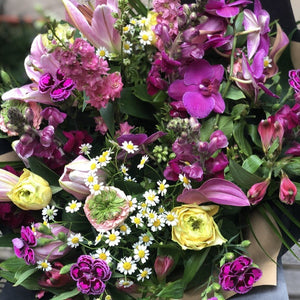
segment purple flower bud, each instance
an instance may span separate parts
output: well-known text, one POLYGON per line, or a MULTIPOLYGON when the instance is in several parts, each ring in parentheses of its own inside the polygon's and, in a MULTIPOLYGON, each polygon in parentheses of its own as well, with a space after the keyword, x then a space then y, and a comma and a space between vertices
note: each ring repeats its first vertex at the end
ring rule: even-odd
POLYGON ((44 147, 48 147, 53 143, 54 133, 54 127, 50 125, 46 127, 40 132, 40 142, 44 147))
POLYGON ((163 280, 170 272, 172 268, 174 263, 174 259, 172 257, 168 256, 157 256, 154 264, 154 268, 157 275, 158 280, 163 280))
POLYGON ((48 121, 49 125, 51 125, 55 128, 64 121, 67 115, 65 113, 61 112, 56 108, 52 107, 47 107, 41 112, 41 116, 48 121))
POLYGON ((228 142, 227 138, 224 133, 220 130, 216 130, 218 131, 213 132, 210 137, 210 141, 209 143, 208 150, 210 154, 211 155, 217 151, 219 149, 224 148, 228 146, 228 142))

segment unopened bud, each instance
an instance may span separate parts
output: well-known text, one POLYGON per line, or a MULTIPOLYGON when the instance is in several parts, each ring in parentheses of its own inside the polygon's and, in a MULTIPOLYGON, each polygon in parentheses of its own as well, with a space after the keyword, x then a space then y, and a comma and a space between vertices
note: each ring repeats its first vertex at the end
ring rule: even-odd
POLYGON ((215 282, 211 285, 211 286, 213 290, 213 291, 218 292, 221 288, 220 284, 219 284, 215 282))
POLYGON ((47 235, 51 235, 51 229, 47 226, 43 224, 41 224, 37 229, 37 231, 43 233, 47 235))
POLYGON ((227 252, 224 256, 227 261, 234 259, 235 255, 234 257, 234 253, 230 252, 227 252))
POLYGON ((241 242, 241 247, 245 247, 246 248, 250 246, 251 245, 251 241, 247 240, 245 240, 241 242))
POLYGON ((59 232, 57 236, 58 239, 62 241, 66 241, 67 237, 65 233, 63 232, 59 232))
POLYGON ((47 245, 48 244, 53 241, 53 239, 45 238, 39 238, 37 242, 37 245, 38 247, 47 245))

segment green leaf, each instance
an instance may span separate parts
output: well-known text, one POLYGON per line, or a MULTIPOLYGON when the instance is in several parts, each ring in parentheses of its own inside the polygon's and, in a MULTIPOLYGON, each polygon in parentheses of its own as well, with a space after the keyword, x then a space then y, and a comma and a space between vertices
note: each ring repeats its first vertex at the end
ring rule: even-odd
POLYGON ((71 291, 65 292, 57 296, 54 296, 54 297, 50 299, 52 300, 64 300, 75 296, 79 294, 81 292, 76 288, 71 291))
POLYGON ((294 157, 290 159, 288 164, 286 164, 283 168, 285 172, 289 174, 298 176, 300 173, 300 157, 294 157))
POLYGON ((59 186, 50 186, 51 190, 53 195, 61 191, 63 189, 59 186))
POLYGON ((9 258, 1 263, 0 262, 0 267, 1 269, 15 273, 23 266, 27 266, 24 260, 16 257, 14 256, 13 256, 9 258))
POLYGON ((246 189, 250 189, 253 184, 263 181, 264 179, 247 171, 241 166, 239 164, 232 160, 230 160, 229 165, 230 173, 233 178, 234 182, 240 187, 246 189))
POLYGON ((232 110, 231 115, 232 116, 234 120, 238 120, 242 118, 244 116, 248 114, 249 109, 249 105, 247 104, 240 104, 242 103, 235 105, 232 110))
POLYGON ((200 130, 200 135, 201 141, 208 141, 210 136, 213 132, 215 130, 215 126, 216 118, 214 117, 212 117, 208 119, 204 121, 203 120, 200 130))
POLYGON ((236 87, 232 85, 231 85, 228 91, 227 90, 226 98, 233 100, 237 100, 244 99, 246 98, 244 94, 241 90, 236 87))
POLYGON ((239 13, 235 20, 235 28, 237 32, 243 31, 244 30, 243 23, 244 17, 244 13, 242 12, 240 13, 239 13))
POLYGON ((138 14, 140 14, 145 17, 147 16, 148 11, 144 4, 139 0, 130 0, 128 1, 130 5, 130 6, 134 8, 138 14))
POLYGON ((295 199, 296 201, 300 201, 300 183, 298 182, 293 182, 295 185, 297 189, 297 193, 295 199))
POLYGON ((233 124, 232 117, 226 116, 221 116, 219 119, 218 125, 218 129, 220 130, 225 134, 227 138, 230 138, 232 136, 233 128, 233 124))
POLYGON ((247 171, 253 174, 256 172, 259 167, 263 164, 263 160, 262 160, 256 155, 252 155, 246 159, 243 163, 242 167, 247 171))
POLYGON ((184 284, 183 280, 179 279, 179 280, 169 283, 159 292, 157 296, 162 298, 166 298, 181 299, 183 296, 185 284, 184 284))
POLYGON ((18 236, 14 234, 10 234, 8 233, 0 237, 0 243, 1 247, 12 247, 12 239, 17 237, 18 236))
MULTIPOLYGON (((300 221, 297 220, 286 208, 280 201, 274 200, 273 203, 280 209, 282 213, 286 215, 292 223, 293 222, 299 229, 300 227, 300 221)), ((293 204, 296 205, 300 205, 298 204, 293 204)))
POLYGON ((15 276, 17 280, 14 285, 15 286, 17 286, 21 284, 22 283, 33 274, 38 271, 38 269, 34 267, 32 268, 31 268, 25 271, 22 271, 22 268, 21 271, 16 273, 16 276, 15 276))
POLYGON ((114 116, 114 112, 113 103, 110 102, 106 105, 107 106, 100 109, 100 113, 111 135, 114 136, 114 122, 115 124, 114 116))
POLYGON ((44 179, 52 186, 59 186, 58 179, 59 181, 59 175, 45 165, 42 161, 35 157, 30 157, 28 159, 30 166, 31 171, 36 174, 40 176, 44 179))
POLYGON ((60 273, 61 274, 65 274, 69 272, 73 264, 73 263, 66 265, 61 268, 60 273))
POLYGON ((257 126, 253 124, 247 124, 247 128, 250 136, 254 144, 260 148, 262 147, 261 141, 260 137, 258 133, 257 126))
POLYGON ((185 285, 185 286, 193 279, 195 275, 203 264, 209 252, 210 248, 207 248, 203 251, 195 251, 190 254, 186 262, 185 261, 185 265, 183 277, 182 279, 185 285))
POLYGON ((241 152, 246 155, 249 156, 252 154, 252 149, 249 143, 246 138, 245 133, 245 128, 246 122, 242 121, 240 122, 236 122, 233 127, 233 135, 235 140, 239 147, 241 152))
POLYGON ((200 129, 200 136, 202 141, 208 141, 210 137, 210 136, 214 131, 219 129, 220 130, 229 138, 231 137, 233 129, 233 124, 232 117, 226 116, 221 116, 218 121, 218 124, 216 124, 216 118, 214 117, 208 119, 203 122, 202 121, 202 125, 200 129))
POLYGON ((155 96, 151 96, 147 93, 147 89, 146 85, 138 85, 133 88, 133 94, 139 99, 145 102, 152 104, 157 109, 163 105, 165 100, 167 96, 165 92, 163 91, 159 91, 155 96))

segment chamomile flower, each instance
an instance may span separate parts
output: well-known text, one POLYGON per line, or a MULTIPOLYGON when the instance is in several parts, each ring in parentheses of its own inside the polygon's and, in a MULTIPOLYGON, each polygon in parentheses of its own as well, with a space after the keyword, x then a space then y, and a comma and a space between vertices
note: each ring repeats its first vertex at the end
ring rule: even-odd
POLYGON ((139 261, 143 264, 148 260, 149 256, 149 251, 145 245, 141 245, 140 243, 134 250, 134 257, 135 261, 139 262, 139 261))
POLYGON ((119 263, 118 263, 117 267, 118 271, 125 275, 129 274, 130 275, 134 273, 136 271, 137 267, 136 263, 135 262, 132 258, 133 257, 123 257, 119 263))
POLYGON ((129 54, 132 52, 132 43, 128 41, 124 41, 123 44, 123 52, 129 54))
POLYGON ((103 233, 99 233, 95 239, 94 245, 97 245, 101 240, 103 236, 103 233))
POLYGON ((96 52, 96 55, 103 59, 105 59, 109 57, 109 53, 107 49, 104 47, 99 47, 96 52))
POLYGON ((66 212, 68 213, 72 213, 76 212, 81 208, 82 204, 83 203, 76 200, 72 200, 72 201, 68 203, 68 204, 65 208, 66 212))
POLYGON ((97 249, 95 254, 91 255, 96 259, 100 259, 106 261, 107 265, 108 264, 112 261, 111 255, 109 250, 104 248, 99 248, 101 249, 97 249))
POLYGON ((138 276, 137 274, 137 279, 138 281, 142 281, 142 283, 145 279, 149 279, 149 275, 150 276, 152 272, 151 268, 143 268, 145 269, 140 269, 139 272, 138 276))
POLYGON ((84 177, 84 181, 85 185, 89 187, 89 186, 94 184, 98 182, 98 176, 96 175, 95 174, 93 171, 89 171, 87 175, 85 179, 84 177))
POLYGON ((93 195, 99 195, 101 192, 104 186, 103 182, 98 182, 91 184, 89 187, 90 190, 93 195))
POLYGON ((147 190, 149 191, 146 191, 143 195, 146 201, 146 204, 149 206, 157 206, 155 205, 159 202, 159 198, 156 194, 156 191, 152 190, 147 190))
POLYGON ((147 224, 150 228, 152 232, 154 232, 162 230, 162 229, 165 225, 165 218, 164 220, 163 216, 158 216, 158 217, 152 220, 147 224))
POLYGON ((174 226, 178 223, 178 219, 176 213, 172 212, 165 212, 165 220, 166 224, 170 226, 174 226))
POLYGON ((90 153, 90 151, 92 147, 92 145, 88 143, 84 144, 83 144, 79 147, 80 151, 79 153, 82 154, 89 155, 90 153))
POLYGON ((102 154, 101 155, 96 157, 96 158, 98 162, 100 167, 104 167, 109 163, 111 159, 111 156, 112 152, 110 148, 109 150, 102 152, 102 154))
POLYGON ((179 179, 183 184, 183 185, 186 189, 190 189, 192 188, 191 183, 191 181, 187 178, 185 174, 179 174, 179 179))
POLYGON ((272 59, 270 58, 268 57, 270 56, 266 56, 266 58, 265 56, 263 62, 264 68, 271 68, 272 66, 271 61, 272 63, 272 59))
POLYGON ((156 212, 153 210, 149 209, 148 208, 147 213, 146 215, 149 221, 156 219, 158 216, 156 212))
POLYGON ((99 165, 97 160, 94 158, 90 160, 90 171, 95 172, 99 169, 99 165))
POLYGON ((37 261, 37 267, 38 269, 42 269, 44 271, 50 271, 52 270, 52 266, 51 265, 47 260, 46 258, 45 260, 41 260, 37 261))
POLYGON ((145 168, 144 167, 146 162, 148 161, 149 157, 146 155, 142 156, 142 157, 138 166, 136 167, 139 169, 145 168))
POLYGON ((112 231, 107 233, 105 236, 107 238, 105 242, 110 246, 115 246, 119 244, 121 239, 120 234, 120 232, 115 230, 116 229, 112 229, 112 231))
POLYGON ((146 17, 142 17, 138 22, 139 26, 141 27, 145 27, 146 26, 148 21, 146 17))
POLYGON ((125 289, 131 287, 134 283, 133 281, 125 279, 120 279, 117 283, 118 287, 121 287, 125 289))
POLYGON ((152 35, 148 32, 144 30, 142 30, 139 35, 140 41, 141 44, 144 45, 150 45, 152 40, 152 35))
POLYGON ((128 153, 133 153, 137 151, 138 151, 138 146, 133 144, 132 141, 126 142, 128 141, 124 141, 122 144, 121 148, 127 152, 128 153))
POLYGON ((137 199, 133 197, 130 195, 128 197, 129 208, 129 212, 132 212, 136 210, 137 206, 137 199))
POLYGON ((51 208, 48 204, 46 207, 42 209, 42 213, 43 219, 48 220, 49 220, 53 221, 56 215, 57 215, 58 209, 55 208, 55 206, 51 206, 51 208))
POLYGON ((150 246, 153 242, 154 238, 153 237, 150 233, 145 233, 141 235, 140 234, 139 241, 139 242, 145 244, 143 245, 150 246))
POLYGON ((134 18, 131 18, 129 22, 131 23, 129 24, 133 24, 131 25, 136 26, 138 24, 138 20, 134 18))
POLYGON ((132 32, 134 28, 133 27, 132 25, 128 24, 127 25, 123 27, 123 34, 127 34, 132 32))
POLYGON ((120 225, 119 228, 121 235, 127 235, 131 233, 131 229, 130 228, 127 224, 124 223, 120 225))
POLYGON ((75 233, 77 234, 70 234, 70 235, 67 240, 67 245, 71 247, 71 248, 75 248, 79 246, 79 243, 83 241, 83 238, 81 234, 79 233, 75 233))
POLYGON ((167 191, 167 189, 169 186, 169 184, 167 184, 165 179, 163 180, 161 182, 161 180, 157 182, 158 188, 158 194, 162 195, 162 196, 166 195, 167 191))
POLYGON ((135 228, 142 227, 144 224, 142 219, 142 215, 140 214, 136 214, 138 215, 132 216, 130 218, 131 222, 137 227, 135 228))
POLYGON ((159 214, 163 214, 165 212, 165 208, 163 206, 159 206, 158 211, 159 214))
POLYGON ((128 173, 128 168, 123 164, 120 166, 120 170, 124 175, 128 175, 128 174, 127 171, 128 173))

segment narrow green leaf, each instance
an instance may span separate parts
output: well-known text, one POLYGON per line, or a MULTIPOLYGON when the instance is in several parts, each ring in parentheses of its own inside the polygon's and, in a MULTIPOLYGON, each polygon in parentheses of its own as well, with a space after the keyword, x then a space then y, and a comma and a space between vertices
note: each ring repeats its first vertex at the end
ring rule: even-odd
POLYGON ((234 123, 233 130, 233 135, 236 142, 239 147, 241 152, 246 155, 249 156, 252 154, 252 149, 245 135, 245 128, 246 122, 243 121, 234 123))
POLYGON ((195 275, 203 264, 210 250, 210 248, 207 248, 203 251, 196 251, 192 252, 188 259, 185 263, 185 265, 183 277, 182 279, 185 285, 185 286, 193 279, 195 275))
MULTIPOLYGON (((276 200, 273 201, 273 202, 281 211, 282 212, 299 228, 300 228, 300 221, 297 220, 285 207, 282 203, 276 200)), ((295 204, 293 205, 297 205, 299 204, 295 204)))
POLYGON ((252 155, 246 159, 243 163, 242 167, 247 171, 253 174, 257 171, 257 170, 263 163, 263 161, 256 155, 252 155))
POLYGON ((295 199, 295 201, 300 201, 300 183, 298 182, 293 182, 295 185, 297 189, 297 193, 295 199))
POLYGON ((111 135, 114 136, 114 110, 113 105, 110 101, 106 106, 106 107, 100 109, 100 113, 111 135))
POLYGON ((258 133, 257 126, 253 124, 247 124, 247 128, 250 136, 252 140, 255 145, 261 148, 262 146, 260 137, 258 133))
POLYGON ((144 4, 139 0, 130 0, 128 1, 130 5, 130 6, 134 8, 137 12, 139 14, 140 14, 145 17, 147 16, 148 11, 144 4))
POLYGON ((239 164, 232 160, 230 160, 229 165, 230 173, 233 178, 235 183, 242 188, 249 189, 250 189, 253 184, 263 181, 264 179, 247 171, 241 166, 239 164))
POLYGON ((279 138, 276 138, 276 139, 272 144, 268 151, 268 153, 269 155, 274 153, 277 148, 278 148, 280 144, 279 142, 279 138))
POLYGON ((69 272, 71 268, 71 266, 74 264, 72 263, 67 265, 66 265, 61 268, 60 273, 61 274, 65 274, 69 272))
POLYGON ((31 268, 25 271, 26 272, 21 272, 21 274, 17 274, 20 276, 16 277, 17 281, 15 282, 14 286, 18 286, 19 285, 23 282, 33 274, 38 271, 38 269, 34 267, 35 268, 31 268))
POLYGON ((166 298, 181 299, 183 296, 185 284, 184 284, 183 280, 179 279, 179 280, 169 283, 156 295, 162 298, 166 298))
POLYGON ((71 291, 65 292, 57 296, 54 296, 54 297, 50 299, 52 300, 64 300, 75 296, 79 294, 81 292, 76 288, 71 291))

